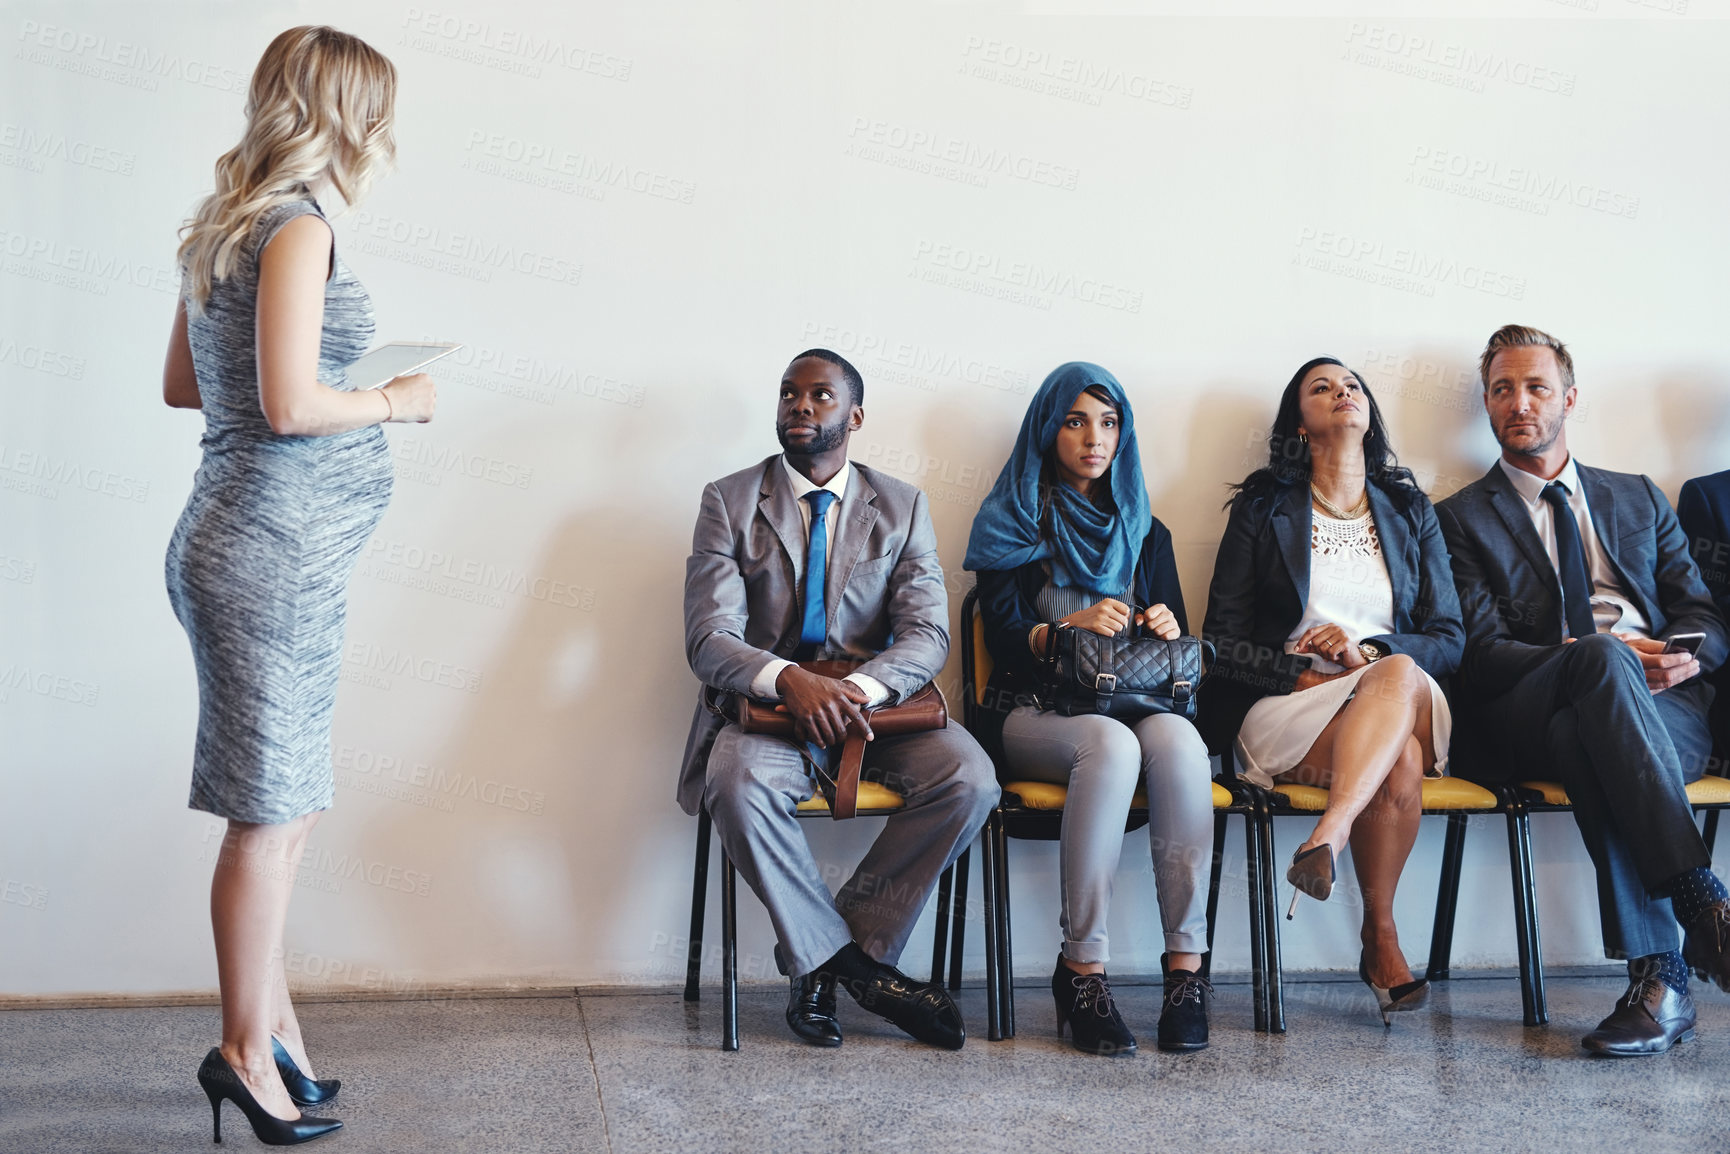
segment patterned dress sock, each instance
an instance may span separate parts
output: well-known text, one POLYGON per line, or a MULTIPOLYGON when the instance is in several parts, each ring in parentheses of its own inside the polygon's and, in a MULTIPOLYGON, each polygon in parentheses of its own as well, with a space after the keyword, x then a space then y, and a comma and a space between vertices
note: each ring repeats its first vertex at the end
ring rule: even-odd
POLYGON ((1698 867, 1672 879, 1660 894, 1670 897, 1676 919, 1685 928, 1690 927, 1702 911, 1715 902, 1730 899, 1730 892, 1709 867, 1698 867))

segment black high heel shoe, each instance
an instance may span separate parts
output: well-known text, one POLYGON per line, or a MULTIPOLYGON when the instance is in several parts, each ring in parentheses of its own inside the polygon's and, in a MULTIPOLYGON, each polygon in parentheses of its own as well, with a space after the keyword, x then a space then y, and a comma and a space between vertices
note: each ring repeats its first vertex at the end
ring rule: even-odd
POLYGON ((1426 977, 1389 988, 1377 987, 1368 975, 1366 956, 1360 953, 1359 976, 1375 995, 1385 1026, 1391 1027, 1391 1013, 1415 1010, 1426 1004, 1429 991, 1429 983, 1426 977))
POLYGON ((1307 894, 1317 901, 1328 901, 1335 879, 1335 858, 1330 844, 1324 843, 1296 852, 1286 876, 1294 891, 1286 916, 1289 921, 1294 915, 1299 893, 1307 894))
POLYGON ((1065 1023, 1070 1024, 1073 1044, 1077 1050, 1109 1056, 1126 1056, 1136 1053, 1137 1041, 1128 1029, 1115 1005, 1105 973, 1079 974, 1069 968, 1060 955, 1052 979, 1052 989, 1056 1006, 1057 1031, 1061 1039, 1065 1023))
POLYGON ((292 1100, 300 1107, 304 1108, 324 1104, 334 1099, 340 1090, 341 1083, 339 1079, 315 1080, 304 1075, 280 1041, 273 1035, 271 1040, 275 1065, 292 1100))
POLYGON ((343 1124, 340 1120, 302 1116, 292 1121, 277 1118, 262 1107, 222 1055, 219 1048, 212 1047, 196 1074, 213 1108, 214 1142, 221 1143, 220 1128, 221 1104, 224 1099, 232 1100, 248 1119, 256 1137, 266 1145, 289 1145, 303 1143, 341 1128, 343 1124))

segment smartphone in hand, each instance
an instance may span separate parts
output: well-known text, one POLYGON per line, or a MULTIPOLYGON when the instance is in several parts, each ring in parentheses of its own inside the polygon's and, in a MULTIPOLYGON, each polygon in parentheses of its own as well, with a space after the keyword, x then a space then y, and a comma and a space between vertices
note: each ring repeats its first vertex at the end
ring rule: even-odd
POLYGON ((1668 639, 1663 654, 1684 653, 1697 657, 1698 652, 1704 641, 1706 635, 1702 632, 1675 634, 1668 639))

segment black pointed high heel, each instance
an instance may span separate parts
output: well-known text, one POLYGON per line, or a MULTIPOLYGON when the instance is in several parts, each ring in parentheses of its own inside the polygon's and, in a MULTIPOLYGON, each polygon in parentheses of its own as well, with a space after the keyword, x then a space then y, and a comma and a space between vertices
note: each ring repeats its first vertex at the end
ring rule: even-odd
POLYGON ((341 1128, 343 1124, 340 1120, 302 1116, 292 1121, 277 1118, 262 1107, 222 1055, 219 1048, 212 1047, 197 1072, 197 1079, 210 1101, 213 1110, 214 1142, 220 1144, 221 1103, 225 1099, 232 1100, 247 1118, 256 1137, 266 1145, 289 1145, 303 1143, 341 1128))
POLYGON ((1296 852, 1286 876, 1294 891, 1286 916, 1287 921, 1294 917, 1299 893, 1305 893, 1318 901, 1328 901, 1335 879, 1335 858, 1330 844, 1324 843, 1296 852))
POLYGON ((1375 994, 1385 1027, 1391 1027, 1391 1013, 1415 1010, 1426 1004, 1429 991, 1429 983, 1426 977, 1389 988, 1377 987, 1368 975, 1366 956, 1360 953, 1359 977, 1375 994))
POLYGON ((339 1079, 315 1080, 304 1075, 280 1041, 273 1034, 272 1045, 275 1065, 292 1100, 300 1107, 305 1108, 324 1104, 334 1099, 340 1090, 341 1083, 339 1079))

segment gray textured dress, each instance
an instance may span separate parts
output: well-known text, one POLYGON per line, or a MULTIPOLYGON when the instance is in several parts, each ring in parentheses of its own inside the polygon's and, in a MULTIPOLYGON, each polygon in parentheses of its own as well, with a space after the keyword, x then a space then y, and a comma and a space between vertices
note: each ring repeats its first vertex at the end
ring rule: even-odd
MULTIPOLYGON (((189 319, 188 332, 206 423, 202 463, 168 549, 166 571, 169 599, 192 644, 199 690, 199 719, 189 806, 244 822, 279 824, 330 806, 334 790, 329 735, 341 667, 347 586, 357 558, 390 499, 392 472, 386 440, 378 424, 330 437, 281 436, 271 430, 261 409, 255 354, 258 254, 285 223, 319 208, 309 199, 276 207, 259 219, 231 276, 215 284, 204 312, 189 319)), ((347 389, 346 366, 366 350, 375 329, 370 298, 340 257, 333 257, 334 269, 326 285, 318 377, 327 384, 347 389)))

